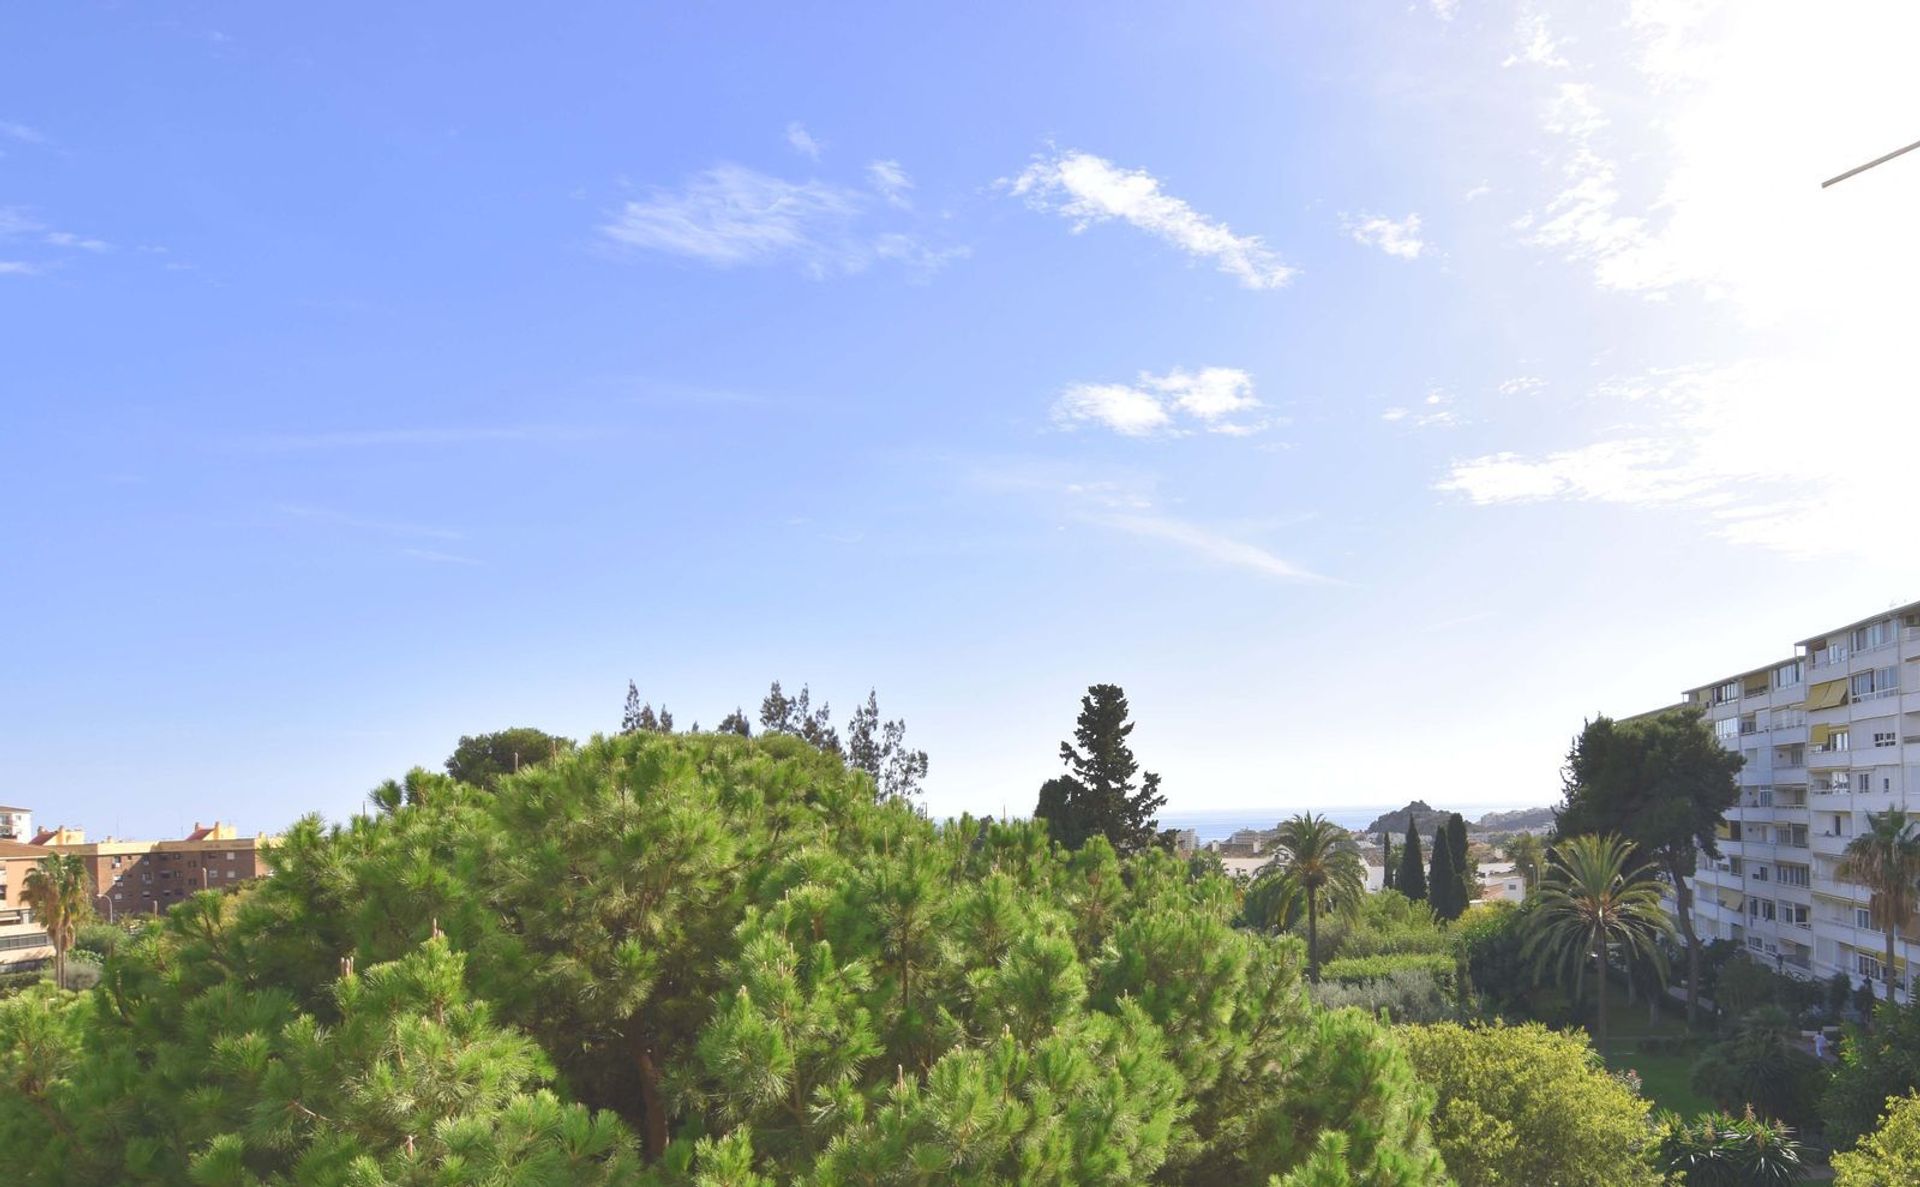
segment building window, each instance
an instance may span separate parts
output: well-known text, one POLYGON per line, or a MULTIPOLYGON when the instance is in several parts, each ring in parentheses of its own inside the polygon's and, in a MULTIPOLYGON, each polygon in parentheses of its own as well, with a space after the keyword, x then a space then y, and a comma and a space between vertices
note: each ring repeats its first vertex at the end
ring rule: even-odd
POLYGON ((1894 622, 1887 620, 1856 629, 1852 634, 1853 649, 1857 652, 1887 645, 1893 642, 1895 638, 1894 622))
POLYGON ((1755 865, 1751 871, 1751 876, 1755 881, 1764 882, 1769 880, 1769 867, 1762 865, 1755 865))
POLYGON ((1867 908, 1855 907, 1854 912, 1854 927, 1866 930, 1878 930, 1875 925, 1871 910, 1867 908))
POLYGON ((1797 660, 1774 669, 1774 688, 1785 688, 1799 685, 1803 678, 1803 666, 1801 661, 1797 660))
POLYGON ((1810 872, 1808 867, 1797 865, 1783 865, 1778 867, 1778 880, 1781 884, 1802 887, 1810 887, 1810 872))
POLYGON ((1757 732, 1757 721, 1754 715, 1747 715, 1738 719, 1738 732, 1742 735, 1749 735, 1757 732))
POLYGON ((1716 736, 1722 740, 1737 737, 1740 731, 1740 723, 1738 719, 1728 718, 1716 722, 1714 727, 1716 736))
POLYGON ((1775 905, 1772 900, 1756 899, 1750 899, 1748 903, 1750 916, 1758 920, 1773 921, 1776 917, 1775 905))
POLYGON ((1802 904, 1783 901, 1778 904, 1780 917, 1784 922, 1803 927, 1808 926, 1808 907, 1802 904))
POLYGON ((1892 747, 1898 745, 1898 733, 1893 731, 1875 731, 1873 735, 1873 745, 1877 748, 1892 747))
POLYGON ((1871 981, 1879 980, 1881 976, 1881 962, 1876 958, 1864 953, 1855 953, 1855 973, 1871 981))

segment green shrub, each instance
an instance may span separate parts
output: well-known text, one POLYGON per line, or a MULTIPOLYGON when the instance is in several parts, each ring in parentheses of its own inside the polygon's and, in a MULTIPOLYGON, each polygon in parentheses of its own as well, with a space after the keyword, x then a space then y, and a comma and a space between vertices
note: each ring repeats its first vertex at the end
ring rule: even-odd
POLYGON ((1341 959, 1328 962, 1322 969, 1322 981, 1338 984, 1360 984, 1385 978, 1397 973, 1415 971, 1428 974, 1443 986, 1449 997, 1457 997, 1457 960, 1451 953, 1398 953, 1392 954, 1341 959))
POLYGON ((1355 1007, 1376 1015, 1385 1010, 1389 1022, 1410 1024, 1447 1021, 1458 1017, 1459 1009, 1452 987, 1427 969, 1403 968, 1374 979, 1356 982, 1324 982, 1310 987, 1310 996, 1316 1004, 1328 1009, 1355 1007))

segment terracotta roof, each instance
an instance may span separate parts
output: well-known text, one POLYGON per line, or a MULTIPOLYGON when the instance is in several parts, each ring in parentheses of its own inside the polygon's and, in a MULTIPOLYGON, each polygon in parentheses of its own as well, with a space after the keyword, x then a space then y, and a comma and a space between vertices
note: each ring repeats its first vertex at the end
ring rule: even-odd
POLYGON ((41 858, 53 855, 54 851, 43 846, 8 840, 0 840, 0 858, 19 858, 24 857, 41 858))
POLYGON ((199 827, 190 832, 184 839, 188 841, 200 841, 208 839, 214 831, 214 827, 199 827))

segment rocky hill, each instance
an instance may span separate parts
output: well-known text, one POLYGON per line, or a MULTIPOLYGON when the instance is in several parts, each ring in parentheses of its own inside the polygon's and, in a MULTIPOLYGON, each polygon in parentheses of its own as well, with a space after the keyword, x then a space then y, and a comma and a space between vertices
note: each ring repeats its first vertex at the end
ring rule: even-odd
MULTIPOLYGON (((1451 814, 1448 810, 1434 807, 1423 800, 1414 800, 1403 808, 1377 817, 1364 831, 1371 837, 1386 832, 1397 841, 1405 834, 1410 818, 1423 837, 1429 837, 1451 814)), ((1487 813, 1477 820, 1468 822, 1468 833, 1502 833, 1551 828, 1553 816, 1551 808, 1531 808, 1487 813)))
POLYGON ((1470 831, 1492 833, 1545 830, 1552 828, 1554 821, 1553 808, 1531 808, 1488 813, 1469 825, 1470 831))

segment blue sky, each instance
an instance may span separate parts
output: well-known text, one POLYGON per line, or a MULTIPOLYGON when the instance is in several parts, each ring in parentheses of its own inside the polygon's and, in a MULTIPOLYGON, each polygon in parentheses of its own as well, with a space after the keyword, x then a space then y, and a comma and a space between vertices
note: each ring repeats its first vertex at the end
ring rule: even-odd
POLYGON ((1088 682, 1122 682, 1136 707, 1136 750, 1181 808, 1551 800, 1564 745, 1585 716, 1662 704, 1683 687, 1779 657, 1802 635, 1920 594, 1902 531, 1918 166, 1896 163, 1822 193, 1817 180, 1912 139, 1911 11, 1841 4, 1808 29, 1789 5, 1457 4, 559 6, 16 5, 0 17, 0 397, 7 651, 0 694, 11 759, 0 797, 99 834, 167 833, 213 816, 272 830, 306 809, 344 816, 377 780, 443 758, 458 734, 526 723, 577 735, 615 726, 626 681, 709 726, 777 678, 847 712, 870 685, 931 756, 934 812, 1028 810, 1088 682))

